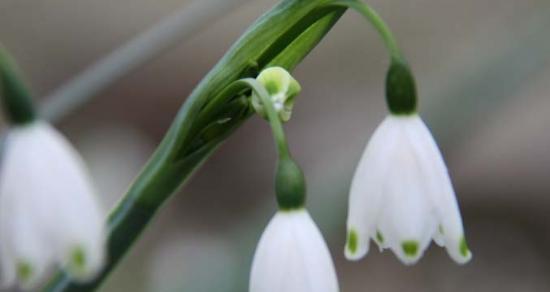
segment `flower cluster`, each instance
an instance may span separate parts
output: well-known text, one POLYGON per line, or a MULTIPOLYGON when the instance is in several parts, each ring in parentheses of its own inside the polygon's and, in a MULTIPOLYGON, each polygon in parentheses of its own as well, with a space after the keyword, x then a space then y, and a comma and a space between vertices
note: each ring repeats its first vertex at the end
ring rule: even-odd
MULTIPOLYGON (((349 260, 357 260, 365 256, 369 249, 369 242, 372 238, 381 249, 390 248, 404 264, 413 264, 418 261, 433 239, 439 246, 445 246, 452 259, 461 264, 471 260, 471 253, 466 244, 460 211, 443 158, 429 130, 416 112, 416 94, 414 80, 408 66, 403 62, 394 59, 387 76, 387 101, 391 113, 377 129, 367 146, 358 166, 351 185, 347 225, 348 231, 345 255, 349 260)), ((278 141, 280 156, 276 179, 276 192, 280 210, 270 222, 260 240, 253 260, 250 283, 250 292, 273 292, 277 291, 306 292, 334 292, 339 290, 336 275, 328 249, 318 229, 303 206, 305 202, 305 183, 300 169, 290 157, 280 124, 282 108, 275 106, 285 99, 279 95, 286 90, 267 90, 271 97, 262 99, 259 93, 254 94, 253 104, 258 113, 268 117, 274 129, 275 136, 278 141)), ((256 79, 266 87, 283 88, 292 79, 283 68, 272 68, 265 71, 256 79)))

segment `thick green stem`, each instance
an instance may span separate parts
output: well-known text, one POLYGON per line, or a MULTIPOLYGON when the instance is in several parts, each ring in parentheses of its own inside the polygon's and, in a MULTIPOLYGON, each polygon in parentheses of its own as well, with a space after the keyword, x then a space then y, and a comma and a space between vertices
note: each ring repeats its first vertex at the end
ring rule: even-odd
POLYGON ((215 99, 227 86, 241 78, 252 77, 267 66, 278 65, 289 70, 295 67, 319 42, 344 12, 345 8, 337 7, 319 9, 329 0, 287 0, 282 2, 258 20, 236 43, 223 58, 202 81, 191 94, 181 109, 165 137, 128 192, 109 217, 108 250, 108 262, 95 280, 85 284, 73 282, 69 276, 61 270, 43 291, 77 291, 82 292, 95 290, 116 266, 145 228, 158 209, 192 174, 206 159, 249 115, 246 104, 242 109, 231 112, 229 121, 220 125, 216 130, 214 135, 205 134, 206 129, 219 119, 216 113, 219 107, 226 107, 233 101, 223 98, 215 99))

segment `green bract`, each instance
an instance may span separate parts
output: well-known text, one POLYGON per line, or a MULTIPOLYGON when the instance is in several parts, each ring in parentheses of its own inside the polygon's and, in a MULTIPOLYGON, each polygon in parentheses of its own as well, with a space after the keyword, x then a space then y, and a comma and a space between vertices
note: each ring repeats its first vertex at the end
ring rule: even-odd
MULTIPOLYGON (((261 72, 256 79, 265 87, 269 94, 272 102, 278 114, 280 119, 284 122, 288 121, 291 117, 292 110, 295 98, 301 90, 299 83, 290 75, 290 73, 283 68, 279 67, 270 67, 261 72)), ((266 119, 268 119, 264 108, 259 98, 256 94, 252 94, 252 104, 256 112, 266 119)))

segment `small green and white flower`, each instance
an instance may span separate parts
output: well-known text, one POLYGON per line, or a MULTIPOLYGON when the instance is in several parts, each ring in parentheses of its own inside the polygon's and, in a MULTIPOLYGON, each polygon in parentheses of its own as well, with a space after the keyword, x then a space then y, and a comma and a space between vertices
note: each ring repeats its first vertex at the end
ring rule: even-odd
POLYGON ((390 114, 377 129, 367 146, 358 166, 351 185, 347 226, 348 233, 345 254, 349 260, 358 260, 365 256, 369 249, 369 241, 371 237, 381 249, 390 248, 404 264, 415 264, 433 239, 439 246, 445 246, 451 258, 461 264, 468 262, 472 255, 466 244, 460 211, 450 179, 442 156, 429 130, 417 113, 400 115, 390 114))
POLYGON ((339 291, 337 278, 334 266, 328 249, 319 230, 306 210, 302 208, 291 210, 279 211, 272 219, 263 233, 255 253, 251 272, 249 292, 335 292, 339 291))
MULTIPOLYGON (((300 93, 301 89, 299 84, 288 71, 281 67, 271 67, 266 69, 265 69, 260 73, 256 79, 264 86, 269 94, 274 107, 280 118, 283 122, 290 120, 295 99, 296 96, 300 93)), ((252 104, 257 113, 267 119, 267 115, 260 99, 256 94, 252 94, 252 104)))
POLYGON ((104 261, 105 224, 103 215, 95 198, 91 183, 80 156, 63 136, 47 123, 36 120, 28 123, 15 125, 9 130, 4 142, 0 173, 0 258, 4 284, 9 287, 17 282, 23 289, 33 289, 47 276, 48 269, 60 264, 76 279, 85 280, 91 277, 101 268, 104 261))

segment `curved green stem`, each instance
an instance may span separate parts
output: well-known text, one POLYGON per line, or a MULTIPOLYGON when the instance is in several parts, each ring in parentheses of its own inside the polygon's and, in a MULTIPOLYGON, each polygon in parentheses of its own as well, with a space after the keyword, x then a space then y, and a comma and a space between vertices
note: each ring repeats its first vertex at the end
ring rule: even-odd
POLYGON ((270 124, 279 155, 282 158, 289 158, 290 154, 287 143, 285 134, 283 128, 282 123, 274 107, 273 103, 270 98, 269 94, 263 85, 259 83, 256 79, 250 78, 246 78, 237 81, 234 83, 245 85, 252 89, 260 99, 263 106, 267 114, 268 120, 270 124))
POLYGON ((244 85, 249 87, 259 97, 264 110, 266 112, 278 150, 279 155, 275 177, 275 191, 279 209, 284 210, 290 210, 303 208, 305 204, 306 194, 306 187, 305 178, 303 172, 299 166, 291 156, 288 147, 281 120, 265 87, 258 80, 251 78, 245 78, 235 82, 236 85, 244 85))
POLYGON ((355 10, 365 17, 374 27, 382 38, 392 58, 393 59, 401 60, 404 59, 398 46, 395 38, 388 26, 373 8, 361 0, 334 0, 327 4, 329 5, 340 6, 342 7, 351 8, 355 10))

